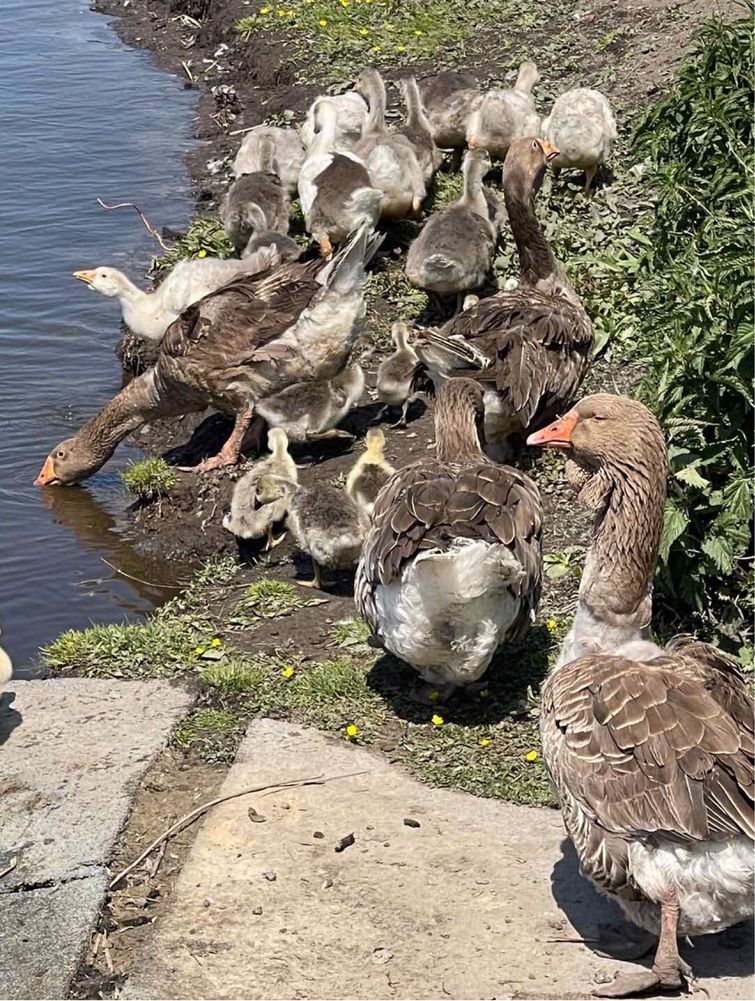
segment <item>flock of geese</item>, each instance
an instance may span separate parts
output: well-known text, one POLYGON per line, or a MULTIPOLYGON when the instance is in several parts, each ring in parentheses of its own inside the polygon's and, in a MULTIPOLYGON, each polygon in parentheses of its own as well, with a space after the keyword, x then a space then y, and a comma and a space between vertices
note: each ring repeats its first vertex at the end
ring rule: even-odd
POLYGON ((144 293, 117 271, 103 266, 76 276, 119 303, 133 333, 160 343, 157 359, 72 437, 53 448, 35 482, 40 486, 77 483, 99 470, 126 436, 148 421, 214 407, 234 416, 234 428, 219 453, 197 467, 200 472, 235 464, 250 441, 267 432, 269 453, 237 482, 224 526, 239 536, 277 544, 276 527, 284 521, 314 564, 314 587, 325 569, 356 565, 355 601, 378 644, 413 667, 439 698, 480 679, 501 646, 527 632, 540 597, 542 507, 536 482, 512 464, 514 440, 564 451, 566 476, 595 518, 574 621, 542 694, 542 747, 583 872, 617 900, 631 920, 659 938, 652 967, 618 977, 595 993, 612 998, 681 984, 692 972, 678 952, 678 936, 717 932, 753 914, 753 704, 736 665, 714 647, 684 635, 661 648, 650 638, 652 586, 665 504, 666 450, 661 428, 642 403, 601 392, 573 404, 589 362, 592 328, 588 314, 560 268, 538 222, 533 203, 547 168, 584 169, 586 193, 617 136, 608 101, 593 89, 569 90, 541 120, 532 95, 538 69, 527 61, 512 88, 481 92, 473 76, 451 72, 401 83, 407 118, 398 128, 386 124, 386 87, 376 70, 363 71, 354 90, 314 102, 301 129, 260 126, 247 133, 234 163, 235 178, 221 206, 221 217, 240 259, 181 262, 154 292, 144 293), (384 431, 373 427, 343 489, 324 482, 302 486, 288 444, 346 434, 336 426, 364 394, 365 376, 351 356, 365 325, 364 272, 381 244, 380 224, 421 215, 428 184, 441 161, 440 150, 450 151, 463 176, 463 193, 453 205, 431 214, 405 256, 406 275, 452 315, 436 329, 394 324, 395 351, 376 372, 377 396, 403 413, 417 392, 434 396, 435 451, 396 471, 386 462, 384 431), (489 276, 499 237, 507 227, 517 245, 520 280, 483 299, 475 295, 489 276), (318 254, 304 254, 288 234, 292 195, 297 194, 318 254), (494 161, 502 161, 502 195, 484 183, 494 161))

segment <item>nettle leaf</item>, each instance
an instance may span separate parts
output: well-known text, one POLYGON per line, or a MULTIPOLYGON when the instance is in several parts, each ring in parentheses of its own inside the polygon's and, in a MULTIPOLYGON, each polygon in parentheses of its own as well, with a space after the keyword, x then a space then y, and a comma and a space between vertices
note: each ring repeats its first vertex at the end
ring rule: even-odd
POLYGON ((684 532, 689 524, 689 519, 686 513, 676 505, 675 501, 667 500, 664 512, 664 521, 660 543, 660 558, 667 563, 671 547, 684 532))
POLYGON ((694 487, 704 490, 710 486, 710 481, 701 476, 693 464, 682 469, 677 470, 674 475, 680 481, 694 487))
POLYGON ((725 573, 729 573, 733 569, 734 557, 728 540, 721 536, 709 535, 704 541, 702 545, 702 550, 713 562, 718 570, 725 573))

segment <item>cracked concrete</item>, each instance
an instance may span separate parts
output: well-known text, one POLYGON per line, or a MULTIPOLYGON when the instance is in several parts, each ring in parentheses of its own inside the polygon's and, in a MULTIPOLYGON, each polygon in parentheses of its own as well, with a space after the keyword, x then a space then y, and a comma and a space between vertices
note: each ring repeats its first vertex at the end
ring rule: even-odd
POLYGON ((11 682, 0 700, 0 794, 3 806, 0 816, 0 872, 15 861, 15 867, 0 880, 0 997, 44 998, 65 996, 100 909, 108 880, 107 867, 138 783, 149 764, 165 744, 173 725, 191 706, 191 695, 162 681, 62 680, 11 682))

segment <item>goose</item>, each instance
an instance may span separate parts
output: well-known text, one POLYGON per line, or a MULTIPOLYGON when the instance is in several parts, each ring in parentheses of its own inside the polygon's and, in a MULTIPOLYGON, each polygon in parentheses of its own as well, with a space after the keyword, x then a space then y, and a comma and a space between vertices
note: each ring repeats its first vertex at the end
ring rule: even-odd
POLYGON ((245 135, 232 166, 234 177, 262 171, 268 160, 268 147, 271 142, 274 150, 274 173, 291 194, 295 194, 300 170, 306 153, 296 129, 273 126, 261 125, 252 129, 245 135))
POLYGON ((405 136, 387 129, 385 121, 386 99, 385 85, 379 73, 372 68, 363 71, 357 82, 358 89, 367 96, 369 111, 362 138, 354 148, 354 154, 366 164, 372 186, 384 192, 380 207, 380 217, 384 219, 401 219, 411 214, 418 215, 426 193, 425 180, 412 142, 405 136))
POLYGON ((403 135, 411 144, 425 181, 429 183, 440 163, 440 154, 435 144, 430 124, 422 105, 418 84, 414 77, 401 79, 399 85, 407 112, 405 125, 398 130, 398 134, 403 135))
POLYGON ((319 260, 275 266, 276 256, 271 247, 259 252, 269 254, 270 268, 261 276, 240 278, 187 309, 165 335, 155 367, 133 380, 73 437, 57 445, 48 456, 35 483, 40 486, 81 482, 102 467, 125 437, 147 421, 199 411, 211 405, 234 415, 234 428, 219 453, 196 467, 200 473, 239 462, 244 435, 253 421, 256 401, 298 382, 331 378, 344 369, 365 321, 364 287, 365 267, 382 239, 363 227, 330 264, 319 260))
POLYGON ((567 480, 578 490, 579 504, 595 512, 591 544, 585 563, 574 622, 542 692, 541 729, 544 756, 559 797, 565 825, 585 875, 620 904, 630 920, 660 937, 652 968, 621 975, 593 993, 605 997, 621 997, 656 989, 677 990, 692 971, 679 954, 677 937, 715 933, 753 915, 755 752, 752 699, 737 666, 715 646, 681 635, 662 648, 648 637, 652 611, 652 580, 661 538, 666 490, 667 460, 663 434, 654 416, 639 401, 603 393, 586 397, 553 424, 531 435, 527 443, 565 451, 567 480))
POLYGON ((382 192, 371 186, 370 176, 364 163, 353 153, 336 151, 336 108, 332 101, 320 99, 315 110, 315 133, 301 170, 298 186, 302 210, 307 230, 319 244, 322 255, 327 259, 332 255, 334 243, 339 244, 346 239, 352 231, 366 224, 374 227, 378 218, 382 192))
POLYGON ((263 501, 274 491, 281 490, 288 506, 287 524, 299 547, 311 557, 314 572, 312 580, 297 582, 304 587, 323 589, 322 569, 348 569, 354 566, 359 558, 369 518, 341 489, 322 481, 306 487, 289 479, 281 479, 270 476, 260 480, 259 493, 263 501))
POLYGON ((520 66, 516 82, 513 88, 493 90, 486 93, 469 118, 467 130, 467 143, 470 148, 484 147, 493 159, 504 160, 512 141, 517 138, 538 136, 540 132, 540 119, 537 113, 531 91, 539 79, 539 72, 534 62, 525 61, 520 66))
POLYGON ((610 157, 614 143, 618 137, 615 119, 608 100, 598 90, 578 88, 566 92, 557 98, 549 115, 542 122, 542 133, 560 152, 553 162, 554 177, 557 181, 561 169, 578 168, 585 172, 584 193, 589 194, 598 167, 610 157))
POLYGON ((435 144, 442 150, 453 149, 459 158, 456 163, 457 169, 460 162, 460 154, 466 144, 467 129, 470 117, 482 100, 482 96, 476 78, 469 73, 453 71, 443 71, 435 75, 424 78, 419 82, 420 96, 435 144))
POLYGON ((485 441, 491 455, 504 458, 509 452, 511 436, 544 425, 573 400, 588 366, 588 355, 592 340, 592 325, 578 297, 560 270, 538 222, 533 203, 533 194, 540 186, 548 161, 558 153, 546 140, 524 138, 513 141, 503 166, 503 183, 506 206, 520 261, 520 284, 483 299, 452 318, 437 331, 429 329, 418 334, 414 347, 433 381, 465 373, 474 373, 485 389, 485 441))
POLYGON ((542 507, 537 487, 526 475, 513 468, 492 463, 482 451, 477 428, 483 409, 482 390, 473 380, 459 378, 446 381, 439 387, 435 407, 436 454, 405 467, 394 474, 377 497, 356 578, 355 597, 357 609, 382 647, 412 666, 426 682, 447 692, 480 679, 500 645, 525 633, 540 600, 542 507))
POLYGON ((401 416, 395 427, 405 426, 409 406, 419 394, 415 388, 415 381, 421 364, 414 348, 408 343, 409 327, 404 321, 395 321, 391 329, 391 335, 396 350, 379 364, 376 375, 376 398, 385 405, 384 410, 390 407, 402 407, 401 416))
POLYGON ((456 293, 458 311, 468 290, 481 287, 491 269, 498 237, 496 222, 490 216, 489 205, 482 182, 491 165, 489 156, 484 149, 473 149, 466 154, 462 165, 464 184, 461 197, 449 207, 431 215, 418 236, 411 244, 406 257, 405 272, 411 284, 426 291, 438 301, 442 309, 442 296, 456 293))
POLYGON ((0 688, 11 679, 13 672, 13 665, 11 659, 4 649, 0 646, 0 688))
POLYGON ((394 467, 385 460, 385 435, 381 428, 369 428, 365 438, 366 449, 349 472, 345 486, 346 494, 369 516, 372 512, 376 497, 391 475, 395 472, 394 467))
POLYGON ((227 234, 237 253, 243 251, 250 238, 256 234, 270 231, 286 234, 289 228, 290 204, 288 193, 274 172, 274 147, 271 139, 261 142, 260 171, 239 175, 228 189, 220 208, 220 217, 227 234))
MULTIPOLYGON (((327 97, 328 101, 334 106, 336 118, 335 131, 335 148, 341 151, 350 150, 360 140, 368 111, 367 103, 358 92, 352 90, 341 94, 327 97)), ((301 137, 305 148, 309 149, 317 130, 315 122, 318 106, 323 97, 318 97, 311 105, 301 129, 301 137)))
POLYGON ((124 274, 115 268, 100 266, 93 269, 74 272, 74 277, 84 283, 91 289, 109 298, 117 298, 121 307, 122 319, 133 334, 156 343, 161 341, 168 327, 187 307, 241 275, 254 276, 270 266, 270 253, 250 254, 245 260, 209 258, 179 261, 154 290, 147 292, 140 289, 124 274))
POLYGON ((363 371, 359 365, 353 363, 331 379, 298 383, 260 401, 256 404, 256 413, 267 421, 270 426, 283 429, 292 442, 310 442, 338 438, 352 439, 352 435, 336 427, 360 400, 364 392, 365 380, 363 371))
POLYGON ((266 536, 266 551, 271 550, 285 538, 285 532, 276 540, 273 530, 276 523, 282 521, 287 514, 286 503, 281 491, 277 497, 269 497, 265 504, 260 503, 257 491, 258 482, 265 476, 282 477, 297 481, 298 469, 288 450, 288 437, 281 428, 271 428, 266 436, 270 455, 255 462, 250 470, 237 481, 233 491, 230 510, 223 518, 222 525, 240 539, 257 539, 266 536))

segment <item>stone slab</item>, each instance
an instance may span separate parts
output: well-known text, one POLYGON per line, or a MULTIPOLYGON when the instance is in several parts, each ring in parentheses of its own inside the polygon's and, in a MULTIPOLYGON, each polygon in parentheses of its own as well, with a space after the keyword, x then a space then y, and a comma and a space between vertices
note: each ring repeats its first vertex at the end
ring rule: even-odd
POLYGON ((55 999, 66 997, 94 926, 107 885, 107 876, 103 869, 94 875, 50 887, 7 894, 0 898, 0 995, 7 1001, 30 998, 55 999))
MULTIPOLYGON (((596 983, 607 981, 622 963, 600 958, 579 940, 626 929, 615 907, 580 877, 556 811, 530 809, 426 787, 368 751, 288 723, 264 720, 252 723, 222 790, 226 792, 307 775, 365 772, 321 786, 297 788, 270 795, 244 796, 218 807, 206 816, 165 914, 122 996, 133 998, 563 998, 587 996, 596 983), (355 842, 340 853, 334 850, 340 839, 353 833, 355 842), (265 817, 263 823, 250 821, 249 806, 265 817), (406 826, 406 817, 421 826, 406 826)), ((751 928, 699 941, 689 956, 712 1000, 753 998, 751 928)))
POLYGON ((64 880, 85 873, 88 867, 107 864, 117 837, 127 817, 136 784, 156 753, 163 747, 174 723, 185 713, 193 700, 184 690, 161 681, 123 681, 79 678, 9 682, 0 702, 0 871, 15 856, 18 866, 0 881, 0 896, 18 887, 64 880))

